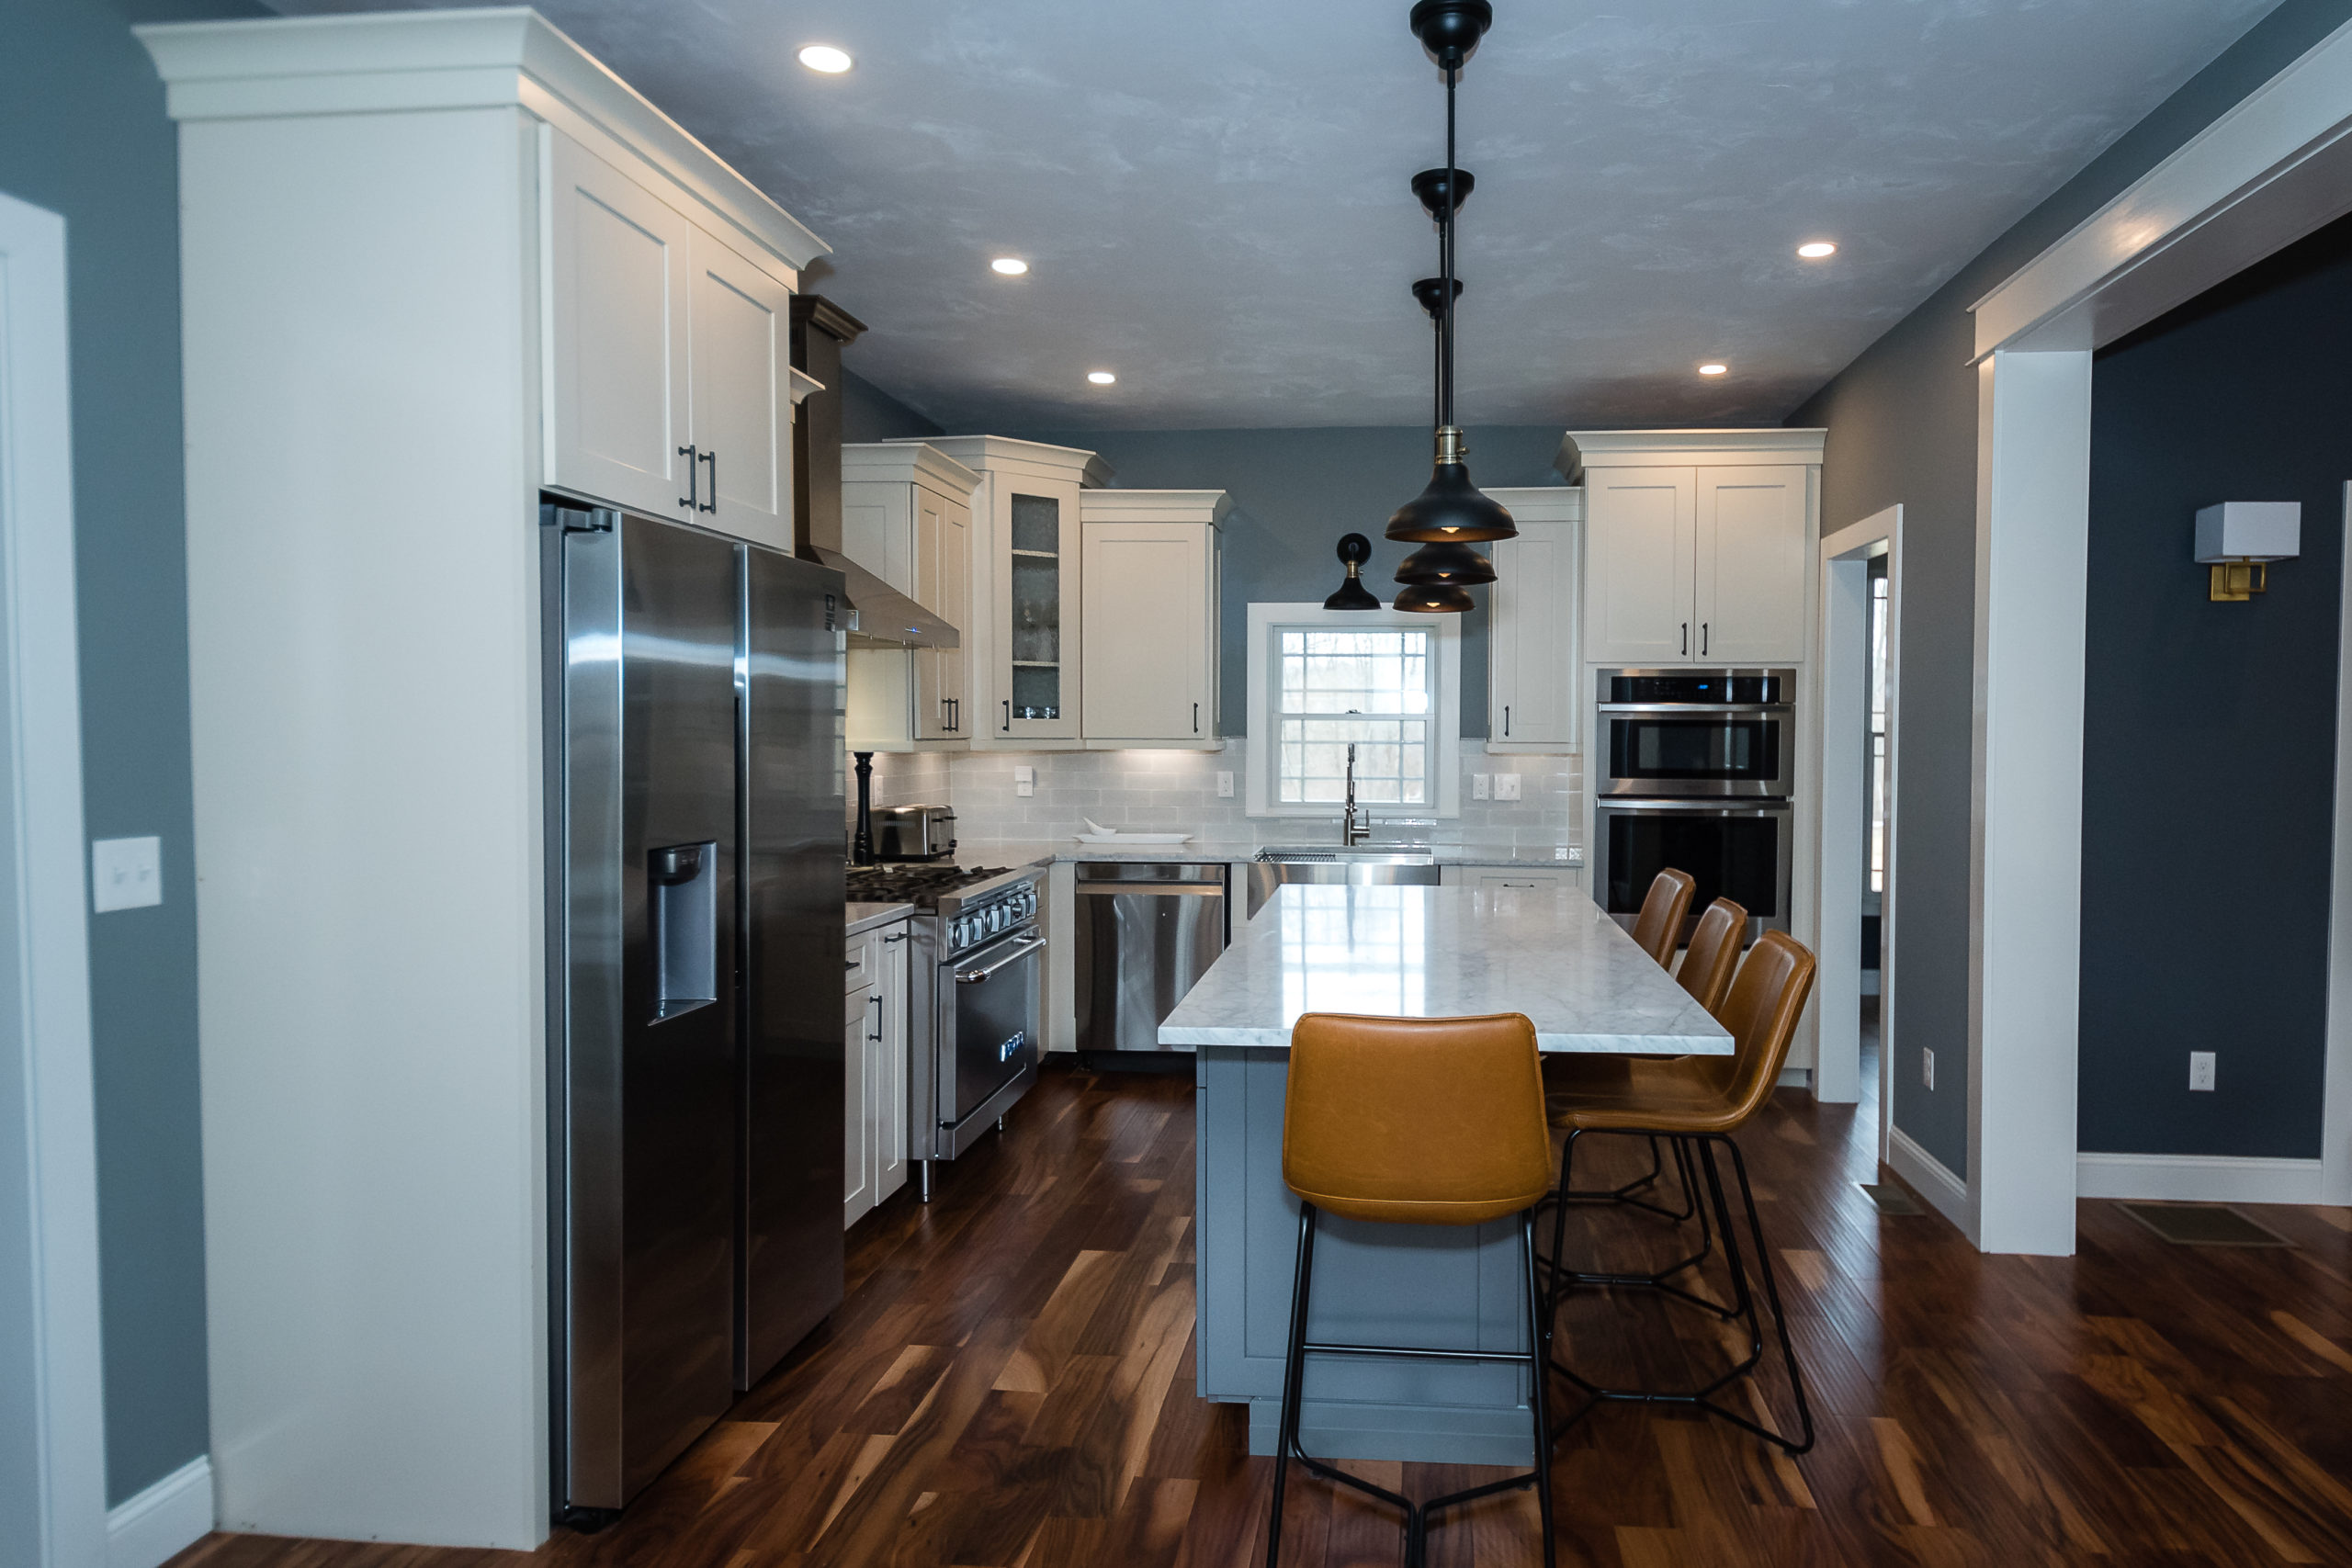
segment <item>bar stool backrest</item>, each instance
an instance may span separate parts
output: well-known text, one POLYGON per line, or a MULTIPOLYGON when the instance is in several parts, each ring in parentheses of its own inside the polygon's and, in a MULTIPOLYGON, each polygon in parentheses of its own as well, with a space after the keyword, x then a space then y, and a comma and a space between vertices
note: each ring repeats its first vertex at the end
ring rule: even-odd
POLYGON ((1713 1015, 1721 1008, 1735 975, 1748 919, 1747 908, 1733 900, 1720 897, 1713 901, 1697 920, 1676 977, 1686 991, 1713 1015))
POLYGON ((1768 931, 1747 953, 1716 1018, 1734 1037, 1736 1050, 1729 1057, 1700 1057, 1726 1100, 1729 1115, 1724 1132, 1742 1123, 1765 1103, 1777 1082, 1795 1029, 1815 978, 1815 958, 1806 947, 1781 931, 1768 931))
POLYGON ((1673 867, 1660 870, 1646 892, 1632 932, 1634 942, 1662 966, 1669 967, 1696 888, 1695 877, 1673 867))
POLYGON ((1528 1018, 1515 1014, 1429 1020, 1307 1013, 1293 1030, 1284 1111, 1283 1160, 1284 1182, 1326 1213, 1363 1220, 1426 1224, 1475 1224, 1529 1209, 1549 1190, 1551 1153, 1535 1032, 1528 1018))

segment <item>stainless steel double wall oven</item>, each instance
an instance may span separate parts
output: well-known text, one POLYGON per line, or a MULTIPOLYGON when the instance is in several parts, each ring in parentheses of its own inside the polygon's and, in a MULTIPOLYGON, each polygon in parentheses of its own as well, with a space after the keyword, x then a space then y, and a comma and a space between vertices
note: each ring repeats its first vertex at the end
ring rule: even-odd
POLYGON ((1792 669, 1600 669, 1592 771, 1596 809, 1594 866, 1596 890, 1609 912, 1630 925, 1655 874, 1669 865, 1691 874, 1699 882, 1691 918, 1716 897, 1728 897, 1749 909, 1751 938, 1765 929, 1788 930, 1792 883, 1796 733, 1792 669))

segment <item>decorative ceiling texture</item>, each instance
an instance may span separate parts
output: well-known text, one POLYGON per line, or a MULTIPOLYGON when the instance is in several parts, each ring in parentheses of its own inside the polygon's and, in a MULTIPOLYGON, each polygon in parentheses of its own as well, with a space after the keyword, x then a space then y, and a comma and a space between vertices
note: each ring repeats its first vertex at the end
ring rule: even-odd
MULTIPOLYGON (((1442 162, 1442 89, 1394 0, 540 0, 544 13, 835 247, 808 282, 871 324, 853 367, 950 428, 1159 428, 1415 423, 1430 416, 1430 331, 1408 286, 1435 269, 1435 232, 1407 188, 1413 172, 1442 162), (839 44, 857 62, 846 75, 819 76, 794 58, 808 42, 839 44), (1027 277, 993 275, 995 255, 1029 260, 1027 277)), ((1461 220, 1460 413, 1465 423, 1618 424, 1774 423, 2270 9, 2268 0, 1498 0, 1495 27, 1464 74, 1460 158, 1478 181, 1461 220), (1800 262, 1794 246, 1822 237, 1842 247, 1828 262, 1800 262)), ((382 8, 342 0, 277 0, 288 13, 382 8)))

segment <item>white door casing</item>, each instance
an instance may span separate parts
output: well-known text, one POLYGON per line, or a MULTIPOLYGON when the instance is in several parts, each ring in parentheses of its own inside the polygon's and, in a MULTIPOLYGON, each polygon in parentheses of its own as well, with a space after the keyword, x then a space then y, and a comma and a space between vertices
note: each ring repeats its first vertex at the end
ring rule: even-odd
POLYGON ((0 1556, 46 1568, 101 1568, 107 1552, 93 1083, 82 798, 64 221, 59 216, 0 194, 0 750, 1 858, 6 898, 0 909, 0 995, 10 998, 0 1023, 0 1417, 30 1436, 32 1472, 0 1474, 0 1556))

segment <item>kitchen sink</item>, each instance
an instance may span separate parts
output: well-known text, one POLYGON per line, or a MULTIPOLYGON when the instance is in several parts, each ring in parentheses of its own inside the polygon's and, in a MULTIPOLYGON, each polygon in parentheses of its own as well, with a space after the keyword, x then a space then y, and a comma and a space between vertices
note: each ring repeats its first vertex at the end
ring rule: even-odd
POLYGON ((1433 852, 1424 846, 1400 845, 1333 846, 1270 847, 1260 852, 1250 868, 1247 914, 1252 918, 1280 886, 1292 883, 1364 886, 1439 886, 1441 873, 1433 852))

